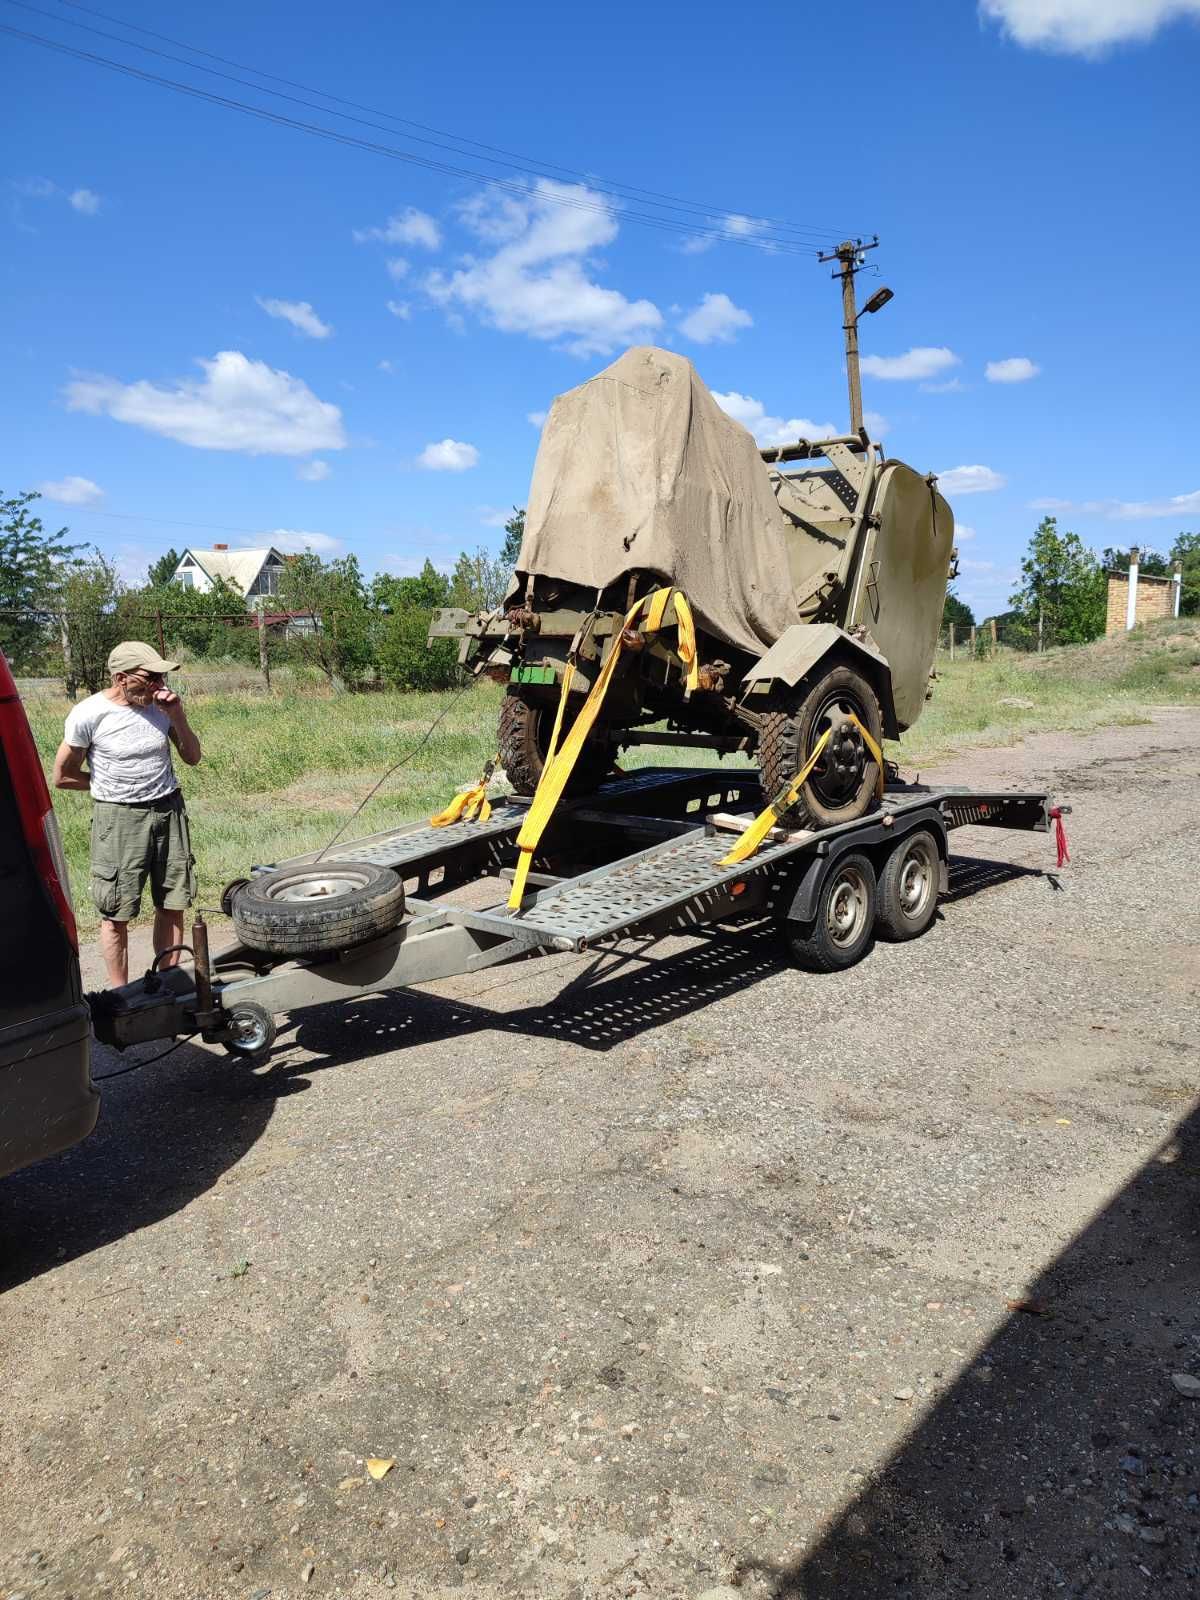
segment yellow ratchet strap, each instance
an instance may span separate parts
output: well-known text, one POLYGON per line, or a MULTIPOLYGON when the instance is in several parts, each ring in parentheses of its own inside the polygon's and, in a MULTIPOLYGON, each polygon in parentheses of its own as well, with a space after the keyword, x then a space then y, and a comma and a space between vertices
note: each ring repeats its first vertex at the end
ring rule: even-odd
POLYGON ((459 791, 445 809, 428 820, 431 827, 445 827, 460 821, 467 822, 477 821, 483 823, 490 818, 492 808, 486 796, 486 791, 498 760, 496 756, 487 765, 483 775, 478 782, 459 791))
POLYGON ((685 682, 689 693, 697 687, 699 670, 693 614, 684 594, 672 588, 662 588, 637 601, 624 618, 623 627, 613 640, 610 652, 569 732, 559 747, 559 739, 574 668, 567 662, 548 753, 543 765, 542 774, 517 839, 518 859, 507 905, 512 911, 520 908, 533 855, 566 785, 579 754, 597 718, 617 666, 625 649, 624 630, 633 629, 644 614, 643 633, 655 633, 665 626, 676 625, 678 632, 677 654, 685 669, 685 682), (664 622, 669 603, 673 610, 672 622, 664 622))
MULTIPOLYGON (((733 866, 755 852, 769 831, 796 801, 801 787, 810 774, 832 733, 831 728, 821 736, 807 762, 782 795, 778 796, 754 820, 718 864, 722 866, 733 866)), ((857 728, 877 765, 877 795, 882 800, 884 790, 883 761, 882 751, 870 732, 852 712, 845 718, 857 728)))

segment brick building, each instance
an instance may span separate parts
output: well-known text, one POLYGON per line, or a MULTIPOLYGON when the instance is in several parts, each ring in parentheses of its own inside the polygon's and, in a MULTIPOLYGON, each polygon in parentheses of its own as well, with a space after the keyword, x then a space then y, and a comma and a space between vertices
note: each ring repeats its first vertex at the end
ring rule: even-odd
MULTIPOLYGON (((1140 625, 1150 621, 1174 616, 1174 579, 1167 576, 1147 576, 1139 571, 1135 607, 1135 624, 1140 625)), ((1126 631, 1129 588, 1129 572, 1108 572, 1108 583, 1106 628, 1107 637, 1126 631)))

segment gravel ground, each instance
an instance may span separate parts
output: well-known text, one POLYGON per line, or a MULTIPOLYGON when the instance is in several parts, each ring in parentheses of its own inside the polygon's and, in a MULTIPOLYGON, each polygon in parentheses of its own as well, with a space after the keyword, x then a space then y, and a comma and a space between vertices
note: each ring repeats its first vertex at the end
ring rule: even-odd
POLYGON ((266 1069, 251 1073, 196 1045, 111 1086, 91 1141, 0 1186, 0 1336, 7 1393, 0 1425, 0 1595, 240 1600, 309 1596, 489 1597, 877 1597, 1194 1596, 1200 1586, 1200 1077, 1195 1050, 1199 918, 1195 866, 1200 714, 1165 710, 1145 725, 970 754, 938 776, 981 785, 1046 785, 1072 805, 1072 864, 1058 875, 1046 837, 960 832, 951 896, 925 939, 877 950, 850 974, 817 979, 787 968, 772 933, 751 929, 512 968, 298 1017, 266 1069), (395 1460, 377 1481, 367 1459, 395 1460))

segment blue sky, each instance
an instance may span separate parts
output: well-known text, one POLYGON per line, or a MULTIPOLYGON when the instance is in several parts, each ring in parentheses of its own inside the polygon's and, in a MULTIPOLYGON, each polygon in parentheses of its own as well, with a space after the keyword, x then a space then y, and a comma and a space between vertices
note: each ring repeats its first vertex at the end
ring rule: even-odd
POLYGON ((0 487, 45 489, 45 513, 137 573, 167 546, 274 542, 358 554, 366 570, 410 571, 498 538, 503 512, 526 497, 541 412, 631 343, 662 343, 689 355, 710 387, 765 440, 847 420, 837 289, 811 251, 853 234, 881 236, 860 293, 888 283, 896 299, 863 325, 865 403, 892 454, 939 473, 961 528, 962 593, 982 615, 1004 607, 1022 550, 1047 505, 1091 544, 1168 545, 1179 528, 1200 526, 1195 390, 1200 345, 1194 301, 1200 0, 916 0, 823 8, 760 4, 751 14, 708 3, 414 7, 353 0, 334 11, 305 0, 174 4, 0 0, 0 24, 450 167, 450 174, 249 117, 6 34, 5 153, 0 487), (457 152, 416 143, 400 117, 456 136, 457 152), (675 197, 680 209, 606 188, 613 183, 675 197), (518 153, 517 171, 464 141, 518 153), (209 58, 126 26, 165 31, 209 58), (200 71, 201 64, 258 83, 257 89, 200 71))

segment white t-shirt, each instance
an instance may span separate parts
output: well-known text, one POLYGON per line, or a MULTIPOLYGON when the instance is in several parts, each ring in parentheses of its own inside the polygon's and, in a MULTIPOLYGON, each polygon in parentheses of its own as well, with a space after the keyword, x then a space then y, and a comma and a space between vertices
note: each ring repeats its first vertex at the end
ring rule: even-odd
POLYGON ((168 733, 171 719, 157 706, 136 707, 116 704, 102 692, 90 696, 72 709, 66 718, 65 739, 71 747, 87 750, 93 799, 142 805, 175 792, 178 786, 172 763, 168 733))

